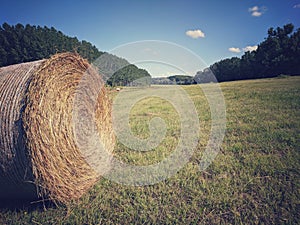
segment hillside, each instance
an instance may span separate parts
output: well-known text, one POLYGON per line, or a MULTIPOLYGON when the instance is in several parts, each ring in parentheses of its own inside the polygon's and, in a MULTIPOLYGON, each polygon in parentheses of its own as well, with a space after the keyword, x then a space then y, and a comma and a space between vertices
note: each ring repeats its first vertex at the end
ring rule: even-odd
MULTIPOLYGON (((57 30, 53 27, 49 28, 46 26, 43 27, 39 26, 33 26, 28 24, 25 26, 21 24, 11 25, 4 23, 0 28, 0 67, 3 66, 47 58, 56 53, 65 52, 76 52, 93 64, 98 68, 100 73, 104 76, 105 81, 117 71, 130 64, 127 60, 108 53, 101 52, 92 44, 84 40, 80 41, 75 37, 70 37, 57 30)), ((134 67, 133 70, 135 74, 143 74, 143 70, 139 69, 138 67, 134 67)), ((132 76, 129 73, 128 76, 132 76)))
POLYGON ((146 70, 142 69, 138 69, 135 65, 131 64, 132 65, 127 65, 117 71, 107 80, 107 84, 111 85, 112 86, 149 86, 151 83, 151 76, 146 70))
POLYGON ((82 57, 87 59, 91 62, 103 54, 103 53, 90 43, 86 41, 80 41, 75 37, 69 37, 53 27, 49 28, 46 25, 45 27, 37 26, 17 24, 15 26, 4 23, 0 28, 0 66, 5 66, 18 63, 32 61, 47 58, 56 53, 68 51, 71 52, 77 51, 82 57))

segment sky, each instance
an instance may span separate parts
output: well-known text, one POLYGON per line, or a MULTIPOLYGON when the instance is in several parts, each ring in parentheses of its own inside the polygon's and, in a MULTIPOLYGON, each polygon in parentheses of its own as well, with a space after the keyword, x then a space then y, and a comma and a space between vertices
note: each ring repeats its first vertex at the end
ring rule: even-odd
POLYGON ((246 51, 256 50, 258 44, 264 40, 270 27, 281 27, 288 23, 293 23, 296 29, 300 27, 300 0, 202 0, 127 0, 110 0, 106 1, 98 0, 73 1, 69 0, 28 0, 24 1, 6 0, 1 3, 0 12, 0 24, 6 22, 13 25, 18 23, 54 27, 69 36, 76 37, 80 40, 85 40, 90 42, 100 50, 110 52, 125 58, 150 72, 152 76, 166 76, 175 73, 184 73, 192 75, 219 60, 235 56, 239 57, 246 51), (145 54, 139 53, 138 48, 142 48, 145 54))

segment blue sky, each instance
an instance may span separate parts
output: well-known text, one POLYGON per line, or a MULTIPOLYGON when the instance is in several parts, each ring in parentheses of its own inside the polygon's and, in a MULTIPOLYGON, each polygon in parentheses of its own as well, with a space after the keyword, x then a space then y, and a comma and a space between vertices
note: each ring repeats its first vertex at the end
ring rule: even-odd
MULTIPOLYGON (((209 65, 221 59, 236 56, 241 56, 245 50, 254 49, 266 36, 268 28, 280 26, 292 22, 296 28, 300 28, 300 0, 231 0, 221 1, 211 0, 207 1, 197 0, 186 1, 168 0, 139 0, 123 1, 119 0, 99 1, 88 0, 84 1, 60 1, 54 0, 40 1, 20 1, 10 0, 1 3, 0 14, 0 23, 7 22, 11 24, 20 23, 53 27, 70 36, 77 36, 79 40, 87 40, 103 51, 110 51, 118 46, 138 41, 149 40, 156 40, 171 42, 190 50, 199 56, 205 62, 197 68, 202 70, 205 65, 209 65)), ((160 75, 164 75, 162 70, 160 75)))

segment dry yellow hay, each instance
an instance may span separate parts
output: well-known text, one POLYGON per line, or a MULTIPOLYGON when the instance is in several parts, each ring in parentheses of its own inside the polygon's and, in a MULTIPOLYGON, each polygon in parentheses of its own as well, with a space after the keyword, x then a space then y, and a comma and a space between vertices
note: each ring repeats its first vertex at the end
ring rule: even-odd
MULTIPOLYGON (((101 141, 108 152, 112 152, 115 140, 111 123, 111 105, 102 81, 94 69, 83 59, 79 55, 70 53, 61 53, 53 56, 49 59, 26 63, 0 68, 0 197, 35 199, 39 198, 50 199, 56 202, 67 203, 80 197, 95 184, 99 176, 91 166, 96 163, 99 152, 89 152, 78 147, 74 129, 74 116, 75 92, 89 92, 82 96, 97 96, 97 102, 93 104, 93 99, 83 99, 81 117, 95 114, 97 130, 101 141), (79 85, 85 87, 80 89, 79 85)), ((90 128, 88 123, 86 129, 90 128)))

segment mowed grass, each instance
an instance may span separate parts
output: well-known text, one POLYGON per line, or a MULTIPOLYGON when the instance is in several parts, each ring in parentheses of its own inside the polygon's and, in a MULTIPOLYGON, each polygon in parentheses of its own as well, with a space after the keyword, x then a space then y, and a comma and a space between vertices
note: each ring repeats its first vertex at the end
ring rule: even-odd
MULTIPOLYGON (((209 138, 210 126, 210 112, 208 103, 200 88, 196 85, 183 87, 193 100, 198 113, 201 129, 199 143, 190 161, 178 173, 166 180, 153 185, 136 187, 122 185, 106 179, 101 179, 98 184, 77 202, 68 206, 47 207, 46 210, 37 206, 23 206, 15 209, 2 207, 0 213, 0 224, 176 224, 297 224, 300 220, 300 178, 299 174, 300 164, 300 77, 279 78, 231 82, 220 84, 225 98, 227 115, 227 128, 225 138, 219 153, 211 165, 204 171, 200 171, 198 165, 209 138)), ((180 118, 173 105, 158 97, 141 99, 132 109, 130 116, 130 126, 133 133, 139 138, 148 138, 150 134, 148 123, 151 118, 160 117, 166 122, 166 136, 159 146, 152 151, 146 152, 133 151, 118 142, 115 153, 116 157, 127 163, 137 165, 146 165, 159 162, 170 154, 177 144, 180 137, 180 118)), ((155 88, 172 88, 170 87, 151 87, 155 88)))

